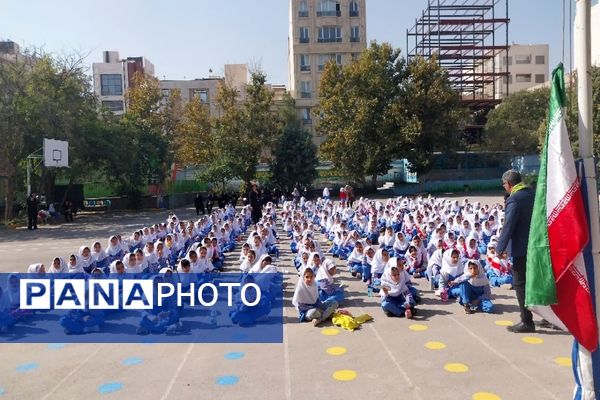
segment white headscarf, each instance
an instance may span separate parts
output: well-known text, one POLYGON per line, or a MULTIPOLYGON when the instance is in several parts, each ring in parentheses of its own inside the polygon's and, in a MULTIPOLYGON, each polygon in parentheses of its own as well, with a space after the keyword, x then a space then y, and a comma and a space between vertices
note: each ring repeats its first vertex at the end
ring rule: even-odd
POLYGON ((102 244, 99 242, 94 242, 94 243, 91 249, 91 255, 94 261, 97 262, 104 260, 108 255, 107 254, 104 249, 101 249, 100 252, 95 252, 94 249, 95 244, 102 244))
POLYGON ((57 270, 54 266, 54 259, 53 259, 47 272, 50 273, 66 273, 68 272, 68 268, 64 259, 60 257, 56 257, 55 259, 59 259, 59 267, 57 270))
POLYGON ((76 264, 71 266, 70 259, 67 266, 68 268, 68 272, 71 273, 84 273, 83 263, 81 261, 80 257, 74 254, 71 256, 74 256, 76 260, 76 264))
POLYGON ((94 264, 94 259, 92 255, 91 249, 87 246, 84 245, 79 248, 79 253, 78 251, 79 257, 79 261, 84 269, 89 267, 93 262, 94 264), (83 251, 87 248, 90 254, 86 257, 83 256, 83 251))
POLYGON ((394 249, 403 252, 407 250, 410 244, 405 235, 400 232, 397 232, 395 236, 395 240, 393 246, 394 249), (401 234, 403 238, 403 241, 398 238, 401 234))
POLYGON ((139 273, 143 272, 142 264, 138 265, 137 261, 137 259, 132 267, 129 262, 130 255, 133 253, 128 253, 123 257, 122 261, 124 265, 126 274, 127 273, 139 273))
POLYGON ((313 304, 317 303, 318 299, 318 288, 316 282, 313 281, 313 284, 309 286, 305 283, 304 278, 304 273, 310 269, 314 273, 310 267, 307 267, 304 271, 301 277, 300 277, 296 286, 292 301, 292 304, 297 307, 301 304, 313 304))
MULTIPOLYGON (((387 296, 397 297, 397 296, 406 294, 409 290, 407 285, 410 281, 410 275, 402 268, 397 266, 398 257, 392 257, 388 262, 381 278, 381 286, 386 286, 390 288, 388 292, 387 296), (393 266, 397 268, 399 272, 399 281, 397 282, 394 281, 391 275, 393 266)), ((380 292, 381 297, 386 297, 386 295, 382 289, 380 292)))
POLYGON ((43 264, 41 263, 35 263, 28 266, 27 273, 31 274, 35 274, 39 273, 39 271, 43 264))
POLYGON ((116 255, 122 250, 121 245, 118 240, 117 236, 114 235, 109 238, 107 246, 106 253, 111 257, 116 255), (111 242, 113 238, 117 240, 117 244, 113 246, 111 242))
POLYGON ((451 256, 455 250, 449 249, 445 252, 444 252, 441 271, 447 273, 453 277, 457 277, 460 272, 461 266, 460 258, 456 263, 453 263, 451 256))
POLYGON ((379 248, 375 254, 375 255, 371 264, 371 272, 372 274, 379 273, 383 273, 385 269, 386 265, 386 263, 383 259, 383 253, 384 249, 383 248, 379 248))
POLYGON ((467 266, 470 264, 475 264, 477 267, 478 271, 478 275, 475 277, 470 277, 468 281, 472 286, 479 287, 483 287, 488 286, 489 288, 489 281, 484 270, 479 261, 475 260, 469 260, 467 264, 467 266))
MULTIPOLYGON (((114 260, 110 265, 110 269, 109 273, 112 274, 118 274, 116 267, 117 262, 119 262, 119 260, 114 260)), ((125 272, 127 272, 127 269, 125 268, 125 272)), ((123 263, 124 265, 125 266, 125 263, 123 263)))
POLYGON ((330 283, 332 283, 334 279, 332 274, 330 272, 332 269, 336 267, 335 263, 332 261, 327 259, 321 263, 321 268, 318 269, 315 280, 318 282, 322 280, 326 280, 330 283))

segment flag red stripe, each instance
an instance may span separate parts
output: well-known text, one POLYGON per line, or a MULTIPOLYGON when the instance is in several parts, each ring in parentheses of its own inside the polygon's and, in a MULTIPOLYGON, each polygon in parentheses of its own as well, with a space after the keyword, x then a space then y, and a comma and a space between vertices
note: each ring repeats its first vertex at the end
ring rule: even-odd
POLYGON ((566 202, 561 202, 561 210, 557 213, 553 213, 554 218, 548 229, 549 247, 556 284, 558 304, 552 306, 553 311, 580 343, 590 351, 594 351, 598 345, 598 331, 589 288, 585 279, 573 265, 573 261, 589 241, 587 223, 580 185, 575 192, 570 191, 570 199, 566 202))

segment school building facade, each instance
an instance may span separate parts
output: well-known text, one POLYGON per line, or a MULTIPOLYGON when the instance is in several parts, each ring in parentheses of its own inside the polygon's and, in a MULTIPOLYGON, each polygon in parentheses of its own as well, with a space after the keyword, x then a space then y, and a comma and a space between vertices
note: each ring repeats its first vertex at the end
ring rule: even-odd
POLYGON ((318 146, 326 139, 317 132, 314 126, 314 108, 318 105, 319 94, 318 90, 322 72, 326 63, 331 60, 341 65, 349 63, 361 53, 366 47, 366 0, 290 0, 289 14, 288 60, 288 73, 290 94, 294 98, 305 129, 312 133, 314 143, 318 146))

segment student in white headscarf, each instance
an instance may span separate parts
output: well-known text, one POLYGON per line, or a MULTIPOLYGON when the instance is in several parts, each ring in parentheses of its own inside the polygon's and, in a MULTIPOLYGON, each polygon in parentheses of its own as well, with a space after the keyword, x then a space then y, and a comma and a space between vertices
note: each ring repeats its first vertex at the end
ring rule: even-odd
POLYGON ((381 279, 380 294, 382 302, 381 307, 388 317, 401 317, 412 318, 415 313, 415 303, 409 287, 410 283, 410 276, 405 270, 399 258, 394 257, 389 260, 381 279))
POLYGON ((53 259, 51 266, 48 270, 47 272, 50 273, 68 273, 68 268, 66 263, 64 259, 60 257, 57 257, 53 259))
POLYGON ((438 291, 436 291, 436 295, 439 295, 444 302, 450 297, 454 298, 460 296, 460 291, 454 286, 454 280, 463 274, 464 268, 460 260, 460 252, 455 249, 444 251, 440 274, 438 291))
POLYGON ((337 272, 335 263, 327 258, 318 270, 316 276, 316 280, 319 291, 319 297, 322 302, 336 301, 340 306, 344 300, 344 290, 342 286, 335 283, 334 276, 337 272))
POLYGON ((95 262, 90 249, 88 246, 81 246, 78 253, 79 255, 79 263, 80 261, 82 267, 87 274, 91 274, 93 267, 95 266, 95 262))
POLYGON ((304 268, 302 276, 299 279, 293 296, 292 303, 299 311, 300 321, 313 321, 314 326, 316 326, 330 317, 339 305, 335 301, 324 303, 319 300, 318 287, 315 281, 315 274, 311 267, 304 268))
POLYGON ((466 271, 463 275, 454 281, 455 285, 460 285, 460 292, 459 303, 464 307, 466 314, 471 314, 479 310, 490 314, 493 310, 493 304, 491 301, 491 293, 489 281, 480 262, 476 260, 469 260, 467 264, 466 271))
POLYGON ((44 264, 40 263, 35 263, 28 266, 27 273, 30 274, 45 274, 46 272, 46 270, 44 264))
POLYGON ((84 274, 85 272, 83 267, 83 263, 80 260, 79 256, 75 254, 71 254, 69 257, 68 268, 68 273, 73 274, 84 274))

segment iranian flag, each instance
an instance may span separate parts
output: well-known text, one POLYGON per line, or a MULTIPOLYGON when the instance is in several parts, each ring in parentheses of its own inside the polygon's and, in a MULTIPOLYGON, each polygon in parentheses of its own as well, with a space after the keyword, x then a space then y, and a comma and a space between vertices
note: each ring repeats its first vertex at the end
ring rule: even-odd
POLYGON ((598 329, 585 269, 582 252, 589 240, 587 216, 584 207, 581 183, 578 177, 566 126, 564 112, 565 102, 564 71, 561 63, 553 72, 550 98, 548 124, 542 154, 528 245, 526 281, 526 306, 550 322, 571 332, 577 341, 589 351, 594 351, 598 345, 598 329))

